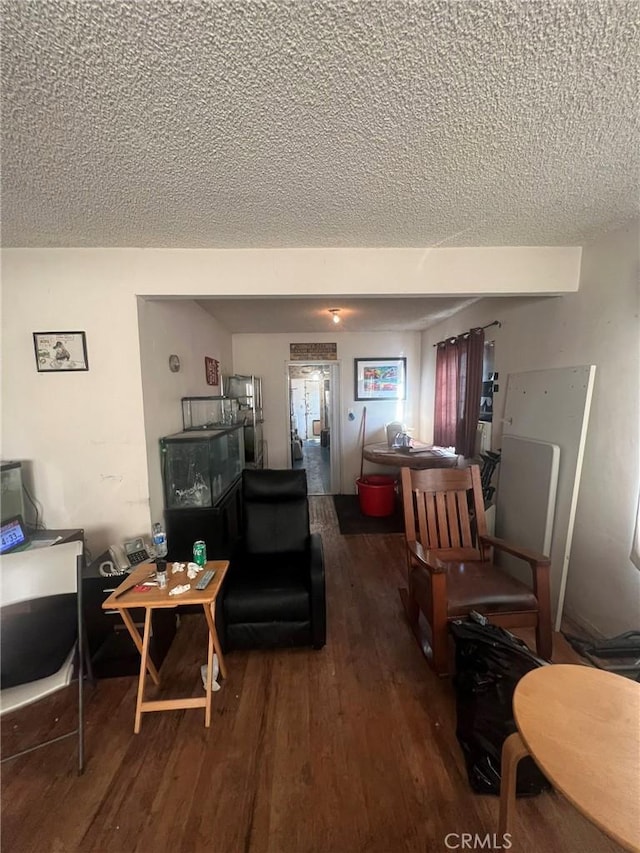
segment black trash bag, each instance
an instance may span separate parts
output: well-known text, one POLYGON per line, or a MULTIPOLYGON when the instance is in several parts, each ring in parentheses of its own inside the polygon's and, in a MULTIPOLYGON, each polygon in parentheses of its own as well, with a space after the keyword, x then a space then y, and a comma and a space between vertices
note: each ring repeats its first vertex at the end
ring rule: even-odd
MULTIPOLYGON (((532 652, 525 643, 507 631, 490 623, 480 624, 472 619, 454 621, 448 626, 455 642, 456 675, 453 680, 456 696, 457 727, 456 734, 463 751, 470 785, 476 793, 500 795, 502 745, 507 737, 517 730, 513 717, 512 700, 517 681, 528 672, 547 663, 532 652)), ((536 795, 552 787, 530 757, 526 756, 518 765, 516 792, 517 797, 536 795)))

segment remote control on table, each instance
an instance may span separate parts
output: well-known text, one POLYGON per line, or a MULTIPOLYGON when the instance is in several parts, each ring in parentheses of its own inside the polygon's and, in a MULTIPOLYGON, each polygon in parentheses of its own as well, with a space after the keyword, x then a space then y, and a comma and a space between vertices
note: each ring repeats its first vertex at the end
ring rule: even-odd
POLYGON ((205 589, 213 578, 215 574, 215 570, 207 570, 200 578, 195 585, 195 589, 201 591, 205 589))

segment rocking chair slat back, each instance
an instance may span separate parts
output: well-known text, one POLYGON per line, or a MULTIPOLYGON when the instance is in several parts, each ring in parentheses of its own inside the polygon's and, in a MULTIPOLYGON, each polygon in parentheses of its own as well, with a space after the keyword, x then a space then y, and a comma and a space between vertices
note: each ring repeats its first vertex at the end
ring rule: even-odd
MULTIPOLYGON (((449 524, 449 535, 451 547, 460 547, 460 525, 459 521, 457 497, 459 493, 451 492, 446 493, 447 513, 449 524)), ((462 537, 464 538, 465 532, 463 528, 462 537)))
POLYGON ((429 539, 437 529, 435 519, 435 514, 433 496, 428 496, 429 500, 425 495, 425 500, 417 502, 418 516, 418 525, 420 540, 421 542, 429 539))
POLYGON ((473 506, 476 519, 476 526, 479 533, 486 533, 481 483, 477 466, 464 469, 433 469, 419 470, 402 469, 405 530, 415 530, 418 540, 425 549, 472 548, 474 544, 468 498, 468 491, 473 491, 473 506))

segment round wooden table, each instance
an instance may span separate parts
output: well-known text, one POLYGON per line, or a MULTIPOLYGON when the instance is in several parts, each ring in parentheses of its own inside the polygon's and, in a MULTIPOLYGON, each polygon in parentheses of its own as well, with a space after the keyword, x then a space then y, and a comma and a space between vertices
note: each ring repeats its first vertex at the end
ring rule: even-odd
POLYGON ((414 447, 409 453, 389 447, 386 442, 365 445, 362 452, 364 459, 379 464, 400 467, 408 467, 416 469, 457 467, 458 455, 442 448, 416 442, 414 447))
POLYGON ((561 793, 588 819, 627 850, 640 852, 640 684, 622 676, 586 666, 557 664, 535 669, 522 678, 515 689, 513 702, 514 716, 518 731, 505 740, 502 757, 502 774, 499 833, 507 832, 515 801, 515 777, 519 760, 527 754, 531 755, 554 787, 561 793))

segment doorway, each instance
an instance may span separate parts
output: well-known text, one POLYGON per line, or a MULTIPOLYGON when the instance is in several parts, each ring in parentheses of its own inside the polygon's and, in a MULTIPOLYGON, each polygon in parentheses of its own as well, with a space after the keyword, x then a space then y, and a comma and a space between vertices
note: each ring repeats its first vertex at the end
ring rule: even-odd
POLYGON ((290 426, 290 464, 292 468, 306 469, 308 492, 312 495, 334 494, 340 491, 338 413, 339 366, 334 362, 309 362, 305 363, 289 363, 287 367, 289 420, 290 426))

